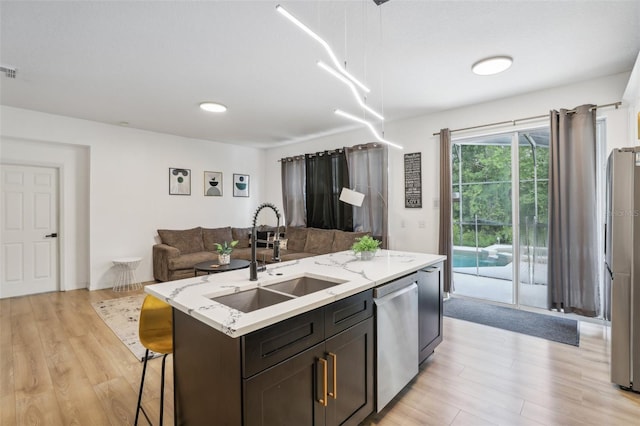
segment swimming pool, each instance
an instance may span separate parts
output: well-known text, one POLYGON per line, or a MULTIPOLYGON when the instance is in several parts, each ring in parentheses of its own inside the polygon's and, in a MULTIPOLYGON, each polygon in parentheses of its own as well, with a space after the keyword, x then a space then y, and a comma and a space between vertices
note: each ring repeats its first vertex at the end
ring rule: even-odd
MULTIPOLYGON (((470 252, 453 252, 453 262, 452 266, 455 268, 458 267, 476 267, 476 253, 470 252)), ((478 267, 500 266, 504 266, 510 263, 509 259, 503 258, 483 258, 483 254, 479 252, 478 267)))

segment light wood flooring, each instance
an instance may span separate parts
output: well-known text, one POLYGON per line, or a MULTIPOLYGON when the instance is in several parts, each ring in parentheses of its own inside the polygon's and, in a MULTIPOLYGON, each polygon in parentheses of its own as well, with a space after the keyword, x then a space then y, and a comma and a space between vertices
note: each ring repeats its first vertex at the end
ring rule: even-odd
MULTIPOLYGON (((433 425, 640 425, 640 395, 624 391, 609 383, 609 328, 590 323, 580 322, 581 342, 579 348, 445 317, 444 328, 445 340, 421 368, 419 376, 381 413, 370 418, 364 424, 398 426, 433 425)), ((104 290, 92 292, 80 290, 0 300, 0 426, 25 425, 132 425, 142 365, 116 337, 91 308, 90 302, 131 295, 104 290)), ((161 359, 150 360, 143 401, 152 419, 157 424, 161 359)), ((173 424, 172 387, 170 378, 167 382, 165 409, 165 425, 173 424)), ((168 359, 167 377, 172 378, 171 355, 168 359)))

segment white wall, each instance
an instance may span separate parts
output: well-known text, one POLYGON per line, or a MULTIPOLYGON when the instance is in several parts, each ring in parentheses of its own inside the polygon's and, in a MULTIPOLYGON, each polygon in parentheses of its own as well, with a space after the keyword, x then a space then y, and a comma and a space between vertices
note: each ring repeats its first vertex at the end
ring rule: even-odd
MULTIPOLYGON (((405 146, 403 151, 389 148, 389 220, 390 248, 435 253, 438 248, 438 208, 433 205, 438 200, 439 172, 439 138, 431 135, 443 128, 454 129, 547 114, 551 109, 572 108, 585 103, 604 104, 620 101, 629 76, 628 72, 603 78, 486 103, 415 118, 387 123, 385 127, 385 138, 405 146), (422 175, 423 209, 404 209, 404 185, 403 154, 413 152, 422 152, 422 175)), ((360 130, 331 136, 297 144, 267 150, 266 163, 274 165, 282 157, 368 142, 372 139, 367 131, 360 130)), ((618 109, 600 109, 598 115, 606 117, 608 147, 629 145, 628 124, 629 116, 625 108, 618 109)), ((281 203, 280 184, 280 174, 270 174, 267 178, 267 197, 281 203)), ((514 130, 512 125, 463 133, 454 133, 454 137, 493 131, 514 130)), ((519 128, 529 126, 533 123, 527 123, 519 128)), ((545 118, 537 123, 546 123, 545 118)))
POLYGON ((623 97, 629 108, 629 132, 635 145, 640 145, 640 52, 638 55, 628 83, 624 93, 623 97))
POLYGON ((262 160, 263 150, 161 134, 3 106, 0 110, 0 161, 26 164, 53 162, 64 165, 64 240, 66 257, 62 266, 65 271, 63 289, 85 288, 88 281, 90 289, 111 287, 115 276, 111 260, 118 257, 141 256, 143 261, 138 269, 138 278, 144 281, 152 280, 152 246, 156 241, 158 228, 180 229, 194 227, 249 226, 253 211, 263 199, 265 167, 262 160), (168 196, 168 171, 170 167, 189 168, 192 173, 191 196, 168 196), (223 197, 204 197, 203 171, 218 171, 223 173, 223 197), (250 174, 251 179, 250 198, 232 197, 232 173, 250 174))

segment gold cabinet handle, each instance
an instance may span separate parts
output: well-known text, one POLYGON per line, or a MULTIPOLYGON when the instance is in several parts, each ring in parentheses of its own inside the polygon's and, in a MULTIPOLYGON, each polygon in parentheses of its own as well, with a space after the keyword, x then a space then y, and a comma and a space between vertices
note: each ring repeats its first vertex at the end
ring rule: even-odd
POLYGON ((319 358, 319 362, 322 364, 323 368, 323 391, 322 398, 319 399, 319 401, 325 408, 328 404, 328 397, 327 393, 328 389, 327 376, 327 364, 328 364, 326 360, 322 358, 319 358))
POLYGON ((332 357, 333 361, 333 391, 328 394, 335 399, 337 399, 337 355, 329 352, 328 356, 332 357))

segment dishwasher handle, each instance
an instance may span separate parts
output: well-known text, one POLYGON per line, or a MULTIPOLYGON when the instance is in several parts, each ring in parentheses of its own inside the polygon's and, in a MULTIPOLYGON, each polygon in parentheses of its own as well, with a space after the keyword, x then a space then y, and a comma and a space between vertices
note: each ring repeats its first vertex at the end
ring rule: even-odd
POLYGON ((374 298, 381 298, 398 290, 411 285, 412 283, 416 283, 418 279, 418 273, 412 273, 410 274, 398 279, 382 285, 374 289, 374 298))

